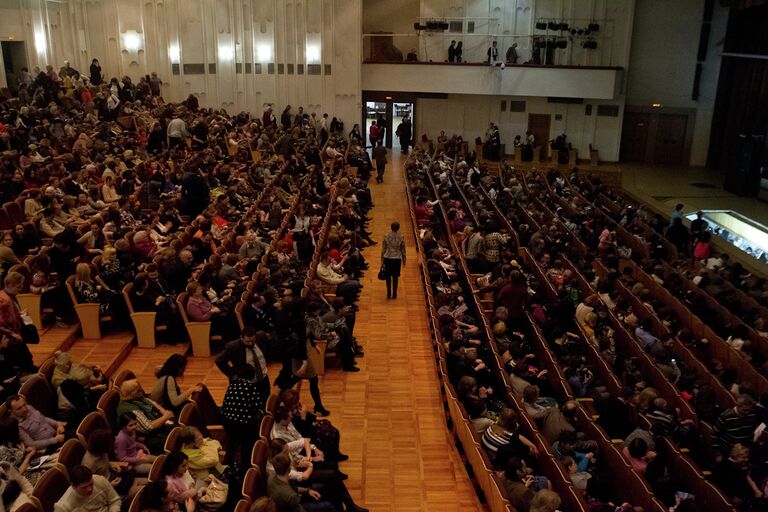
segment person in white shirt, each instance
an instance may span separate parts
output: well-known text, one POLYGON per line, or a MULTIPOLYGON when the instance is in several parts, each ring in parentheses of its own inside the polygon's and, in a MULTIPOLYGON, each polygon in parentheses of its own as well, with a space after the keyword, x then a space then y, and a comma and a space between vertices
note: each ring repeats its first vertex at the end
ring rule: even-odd
POLYGON ((361 287, 359 281, 350 278, 345 274, 338 273, 339 269, 334 265, 332 259, 327 251, 324 251, 316 268, 316 274, 319 279, 326 283, 336 285, 336 295, 344 298, 347 304, 353 303, 361 287))
POLYGON ((183 143, 189 136, 186 122, 179 117, 176 117, 170 121, 167 128, 168 142, 170 148, 174 147, 179 144, 183 143))
POLYGON ((61 498, 54 506, 54 512, 72 512, 76 511, 97 512, 121 512, 121 499, 109 481, 100 475, 94 475, 90 469, 82 465, 78 465, 69 470, 70 486, 61 498))

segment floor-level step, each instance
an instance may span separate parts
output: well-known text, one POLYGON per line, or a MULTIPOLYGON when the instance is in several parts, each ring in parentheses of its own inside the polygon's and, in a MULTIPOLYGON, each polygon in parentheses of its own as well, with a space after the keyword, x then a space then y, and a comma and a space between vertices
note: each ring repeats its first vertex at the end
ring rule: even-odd
POLYGON ((99 340, 90 340, 78 339, 69 350, 73 360, 77 362, 83 362, 89 365, 97 365, 108 375, 112 376, 116 375, 117 369, 121 366, 128 356, 132 349, 132 343, 134 336, 132 332, 123 332, 119 333, 113 333, 105 336, 99 340))
POLYGON ((34 358, 35 364, 39 366, 47 359, 53 355, 58 350, 67 350, 71 347, 79 337, 79 323, 65 327, 55 327, 45 328, 40 334, 40 343, 28 346, 34 358))
MULTIPOLYGON (((152 348, 141 348, 134 346, 128 355, 121 363, 113 375, 118 375, 122 370, 129 369, 134 373, 142 384, 146 391, 150 391, 155 379, 155 372, 166 360, 171 355, 175 353, 186 355, 189 350, 189 343, 181 343, 183 344, 171 345, 162 344, 152 348)), ((187 382, 193 382, 187 379, 187 382)))

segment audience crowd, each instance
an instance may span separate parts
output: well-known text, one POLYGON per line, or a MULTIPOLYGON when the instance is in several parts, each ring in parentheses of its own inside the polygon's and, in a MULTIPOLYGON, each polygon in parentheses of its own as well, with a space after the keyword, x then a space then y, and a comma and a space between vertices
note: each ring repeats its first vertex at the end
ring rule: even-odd
POLYGON ((372 162, 364 148, 345 138, 341 121, 285 108, 278 121, 268 105, 260 117, 201 108, 193 95, 181 104, 166 103, 160 95, 161 82, 155 73, 134 85, 128 77, 104 82, 96 59, 88 79, 69 66, 24 75, 18 97, 4 100, 0 109, 0 223, 3 227, 0 265, 4 287, 0 293, 0 394, 6 403, 2 419, 3 506, 10 511, 33 499, 33 487, 42 477, 40 495, 49 495, 59 472, 70 487, 55 501, 55 511, 85 510, 116 511, 140 498, 140 510, 233 510, 248 472, 261 423, 275 415, 272 443, 283 440, 292 459, 286 467, 284 450, 273 448, 272 471, 261 472, 270 501, 256 500, 250 510, 292 510, 297 487, 306 510, 363 510, 352 502, 337 464, 348 458, 338 450, 339 432, 327 421, 318 383, 318 344, 340 355, 343 371, 358 371, 354 359, 364 356, 353 335, 361 275, 368 268, 360 249, 375 243, 366 229, 371 200, 367 185, 372 162), (212 438, 193 413, 201 397, 210 396, 201 384, 180 388, 187 358, 174 354, 157 372, 157 380, 146 391, 132 374, 113 383, 100 368, 77 363, 64 351, 38 369, 27 346, 40 340, 31 313, 18 307, 20 294, 38 295, 43 322, 66 326, 78 320, 70 292, 77 303, 99 304, 99 315, 113 331, 132 327, 128 311, 156 312, 157 342, 174 344, 185 340, 184 320, 209 323, 217 367, 230 379, 223 406, 213 414, 224 426, 225 438, 212 438), (274 384, 284 391, 276 408, 265 414, 271 390, 266 361, 279 361, 284 365, 274 384), (290 389, 300 381, 308 379, 316 416, 307 412, 290 389), (87 437, 80 430, 93 428, 95 414, 103 420, 87 437))
MULTIPOLYGON (((723 497, 742 510, 763 508, 768 472, 765 445, 766 396, 762 296, 764 282, 725 260, 710 266, 708 254, 693 255, 692 246, 671 244, 670 228, 689 230, 679 223, 653 216, 594 179, 551 172, 521 172, 502 164, 499 173, 489 173, 471 157, 451 147, 439 148, 434 158, 418 151, 408 162, 409 184, 424 263, 434 301, 434 318, 450 383, 512 504, 519 510, 530 510, 533 497, 554 486, 564 499, 566 494, 546 461, 554 456, 589 507, 656 507, 647 492, 632 492, 634 478, 617 483, 618 455, 666 507, 698 511, 713 498, 709 494, 696 498, 696 492, 718 493, 698 475, 706 469, 723 497), (731 298, 724 305, 735 313, 723 323, 706 297, 731 298), (695 316, 712 325, 718 339, 702 339, 690 323, 695 316), (712 296, 705 278, 718 278, 719 289, 712 296), (723 349, 732 357, 721 361, 711 356, 723 349), (652 283, 668 290, 668 296, 658 297, 652 283), (616 454, 610 439, 623 439, 616 454), (699 470, 679 464, 684 456, 699 470), (680 308, 669 305, 680 295, 680 308), (682 283, 693 274, 700 279, 682 283)), ((695 241, 708 241, 706 230, 700 227, 695 241)))

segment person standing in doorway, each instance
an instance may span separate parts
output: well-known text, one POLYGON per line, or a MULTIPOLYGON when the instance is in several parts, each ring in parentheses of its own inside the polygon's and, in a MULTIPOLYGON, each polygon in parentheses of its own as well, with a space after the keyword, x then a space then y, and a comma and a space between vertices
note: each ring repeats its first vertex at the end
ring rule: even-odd
POLYGON ((382 244, 382 253, 381 255, 386 277, 387 299, 397 299, 398 278, 400 274, 401 266, 405 264, 406 256, 404 237, 399 232, 400 226, 398 222, 391 223, 391 231, 385 235, 382 244))
POLYGON ((376 148, 377 142, 379 138, 377 123, 374 119, 371 124, 369 131, 369 140, 373 148, 376 148))
POLYGON ((377 173, 376 182, 380 184, 383 182, 383 178, 387 161, 387 149, 383 145, 383 140, 379 139, 377 142, 373 151, 373 156, 376 163, 377 169, 377 173))
POLYGON ((397 129, 397 134, 399 138, 402 152, 407 155, 411 143, 412 135, 412 125, 409 117, 406 115, 400 124, 397 129))
POLYGON ((381 114, 377 119, 378 139, 383 143, 385 142, 387 126, 385 119, 381 114))

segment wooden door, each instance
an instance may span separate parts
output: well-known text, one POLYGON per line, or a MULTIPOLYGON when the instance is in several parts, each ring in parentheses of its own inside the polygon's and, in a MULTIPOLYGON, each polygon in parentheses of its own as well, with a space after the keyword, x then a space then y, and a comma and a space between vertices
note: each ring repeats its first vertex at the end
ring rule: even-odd
POLYGON ((687 125, 687 116, 674 114, 660 114, 658 120, 658 125, 654 148, 654 162, 660 164, 685 165, 684 159, 685 155, 684 149, 687 125))
POLYGON ((528 119, 528 131, 534 134, 535 142, 535 146, 539 146, 544 147, 542 157, 544 157, 548 154, 548 150, 550 137, 550 128, 551 114, 529 114, 528 119))
POLYGON ((621 161, 646 162, 646 151, 647 147, 650 122, 650 114, 646 113, 632 112, 626 112, 624 119, 622 133, 620 155, 621 161))

